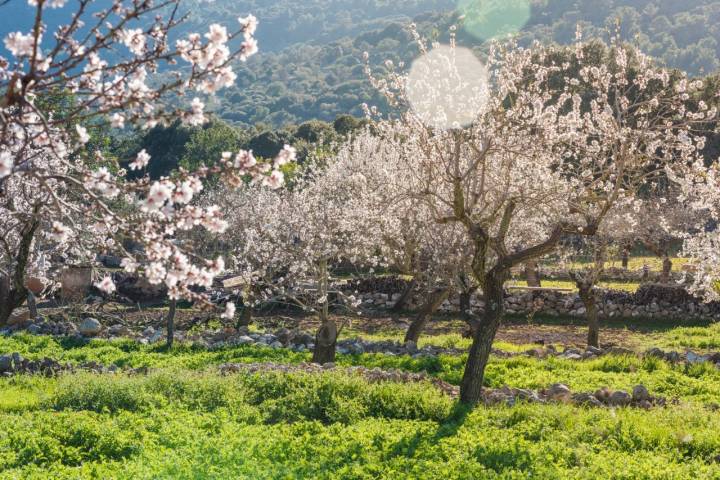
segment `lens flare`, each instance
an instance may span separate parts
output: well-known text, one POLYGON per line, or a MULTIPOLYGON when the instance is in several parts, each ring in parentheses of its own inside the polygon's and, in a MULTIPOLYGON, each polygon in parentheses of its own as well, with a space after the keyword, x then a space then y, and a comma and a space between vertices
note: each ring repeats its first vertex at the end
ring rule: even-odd
POLYGON ((425 124, 444 129, 458 128, 471 124, 485 107, 489 98, 488 71, 484 64, 468 48, 439 45, 413 62, 407 80, 407 98, 413 110, 425 124))
POLYGON ((514 34, 521 30, 529 20, 531 15, 530 0, 459 0, 458 11, 464 16, 463 25, 466 32, 479 39, 485 41, 514 34))

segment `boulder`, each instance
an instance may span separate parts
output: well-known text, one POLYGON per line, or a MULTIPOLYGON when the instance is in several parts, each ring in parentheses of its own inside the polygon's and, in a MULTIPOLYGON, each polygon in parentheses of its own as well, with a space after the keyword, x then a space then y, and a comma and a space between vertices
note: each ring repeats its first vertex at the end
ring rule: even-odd
POLYGON ((20 328, 22 328, 31 322, 30 313, 28 309, 18 309, 13 312, 8 319, 7 324, 9 326, 14 326, 20 328))
POLYGON ((12 364, 13 364, 11 355, 4 355, 0 356, 0 373, 8 372, 12 371, 12 364))
POLYGON ((165 339, 165 333, 163 329, 162 329, 155 331, 148 339, 149 344, 150 343, 155 343, 161 341, 164 337, 165 339))
POLYGON ((691 364, 701 363, 705 363, 709 360, 709 356, 705 355, 698 355, 691 351, 688 351, 686 355, 687 362, 691 364))
POLYGON ((666 353, 661 349, 657 347, 654 347, 646 351, 645 355, 651 357, 656 357, 662 359, 666 358, 666 353))
POLYGON ((410 340, 405 343, 405 347, 410 354, 415 353, 418 351, 417 344, 415 341, 410 340))
POLYGON ((637 385, 633 388, 632 395, 632 401, 639 403, 650 400, 650 395, 646 387, 642 385, 637 385))
POLYGON ((550 386, 547 391, 547 397, 552 400, 559 401, 565 401, 570 400, 571 392, 568 386, 560 383, 557 383, 550 386))
POLYGON ((102 326, 99 321, 95 319, 90 317, 85 319, 80 323, 79 328, 79 332, 84 336, 95 336, 101 332, 102 326))
POLYGON ((42 332, 42 328, 39 324, 32 323, 26 329, 28 333, 35 335, 41 334, 42 332))
POLYGON ((608 400, 608 404, 612 406, 626 406, 630 404, 632 400, 631 395, 626 392, 622 390, 614 391, 610 396, 608 400))
POLYGON ((603 404, 593 395, 589 393, 580 393, 572 395, 572 400, 575 404, 588 406, 599 407, 603 404))
POLYGON ((286 345, 290 343, 293 338, 293 333, 288 329, 286 328, 282 328, 275 332, 275 336, 280 343, 284 345, 286 345))
POLYGON ((610 389, 607 387, 603 387, 597 390, 596 390, 594 394, 595 398, 599 400, 600 402, 607 403, 612 393, 610 389))
POLYGON ((108 330, 108 334, 115 336, 129 336, 131 332, 129 328, 127 326, 120 324, 115 324, 111 326, 110 326, 108 330))
POLYGON ((236 345, 240 345, 251 344, 255 342, 255 340, 247 335, 244 335, 239 337, 238 336, 235 340, 236 345))

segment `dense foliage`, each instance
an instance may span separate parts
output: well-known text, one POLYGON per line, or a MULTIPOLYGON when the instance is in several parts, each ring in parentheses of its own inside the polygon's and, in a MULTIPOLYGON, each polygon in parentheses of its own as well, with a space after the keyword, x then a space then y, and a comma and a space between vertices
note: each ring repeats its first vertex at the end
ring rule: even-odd
MULTIPOLYGON (((361 67, 363 51, 370 51, 376 65, 387 59, 410 62, 418 53, 410 43, 406 28, 412 18, 428 36, 439 37, 445 26, 458 21, 452 12, 457 3, 432 0, 412 2, 360 2, 332 1, 296 2, 275 0, 267 2, 233 2, 233 9, 253 9, 264 24, 271 24, 259 38, 271 48, 248 63, 236 86, 224 91, 219 98, 218 111, 228 121, 247 124, 263 121, 278 126, 313 119, 330 121, 343 112, 360 115, 362 102, 381 106, 385 104, 366 80, 361 67)), ((578 23, 582 26, 586 37, 606 37, 616 33, 618 21, 621 38, 634 44, 666 65, 686 71, 694 76, 715 73, 720 65, 720 32, 717 27, 720 16, 720 2, 713 0, 674 1, 670 0, 533 0, 530 18, 520 34, 521 43, 528 44, 534 40, 567 44, 573 41, 578 23)), ((209 15, 229 9, 226 1, 220 0, 204 6, 209 15)), ((460 30, 460 43, 480 48, 482 41, 460 30)))
MULTIPOLYGON (((718 401, 719 370, 709 366, 677 367, 663 361, 618 355, 586 361, 493 358, 488 386, 510 385, 537 389, 560 379, 576 390, 589 390, 601 384, 623 389, 642 382, 652 391, 680 399, 681 404, 646 412, 624 407, 613 410, 556 405, 530 405, 465 410, 429 384, 368 383, 359 377, 336 374, 270 374, 218 376, 215 372, 218 363, 270 361, 290 363, 307 359, 307 354, 247 346, 209 351, 180 345, 172 350, 125 341, 80 343, 37 336, 0 337, 2 351, 18 351, 29 358, 49 356, 75 362, 93 360, 121 365, 149 365, 156 369, 147 376, 74 374, 59 378, 24 376, 0 379, 0 478, 329 478, 544 478, 717 478, 719 464, 714 460, 720 451, 718 414, 706 406, 718 401)), ((423 371, 458 382, 463 359, 450 356, 430 359, 365 354, 340 356, 339 363, 423 371)), ((698 338, 720 346, 720 330, 714 326, 676 329, 655 335, 655 344, 697 347, 698 338)), ((442 337, 428 337, 428 342, 451 341, 442 337)))

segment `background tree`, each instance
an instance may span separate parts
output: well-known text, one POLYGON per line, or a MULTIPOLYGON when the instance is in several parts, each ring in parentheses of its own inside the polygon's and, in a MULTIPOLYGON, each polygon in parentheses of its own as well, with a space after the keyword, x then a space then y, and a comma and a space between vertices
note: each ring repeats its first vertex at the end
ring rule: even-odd
MULTIPOLYGON (((141 260, 146 263, 143 272, 152 283, 166 283, 172 298, 184 297, 205 300, 189 288, 207 286, 223 267, 222 259, 206 260, 184 251, 172 240, 175 232, 200 226, 219 233, 226 225, 216 207, 200 208, 189 204, 202 187, 201 179, 216 174, 231 184, 240 184, 245 174, 279 187, 282 177, 277 168, 286 159, 280 158, 274 164, 248 163, 248 155, 223 156, 215 167, 194 172, 181 171, 174 179, 129 179, 114 159, 103 156, 103 151, 87 149, 93 144, 93 130, 105 126, 120 129, 130 125, 145 128, 180 119, 193 126, 205 122, 204 103, 197 96, 188 103, 177 104, 178 95, 191 91, 212 93, 233 83, 237 77, 229 63, 246 59, 258 50, 253 36, 257 22, 253 16, 238 19, 237 30, 229 32, 220 24, 211 24, 206 35, 192 33, 170 45, 169 39, 183 21, 175 2, 118 4, 88 12, 86 0, 65 11, 67 23, 48 36, 42 23, 51 9, 64 6, 65 1, 30 1, 35 11, 33 24, 29 32, 12 32, 5 37, 4 44, 14 59, 0 64, 0 233, 4 241, 0 259, 2 268, 0 325, 26 295, 24 278, 31 268, 26 259, 40 259, 33 252, 39 238, 60 245, 84 245, 83 239, 91 240, 97 249, 113 249, 124 255, 123 265, 128 272, 137 270, 141 260), (43 108, 37 101, 60 88, 73 95, 59 116, 43 108), (143 243, 143 258, 124 250, 121 242, 127 237, 143 243), (182 61, 187 68, 151 80, 150 73, 160 70, 182 61), (122 211, 113 207, 121 200, 134 206, 122 211)), ((151 157, 142 150, 128 168, 143 171, 151 157)), ((116 287, 108 276, 95 285, 111 294, 116 287)))
MULTIPOLYGON (((439 222, 463 225, 473 245, 471 272, 484 293, 485 308, 481 318, 473 322, 473 339, 461 384, 461 400, 472 405, 480 400, 484 371, 504 309, 504 285, 513 267, 553 251, 564 236, 572 234, 594 235, 613 206, 625 197, 632 198, 639 188, 675 164, 695 159, 704 145, 704 138, 693 134, 693 125, 707 119, 707 112, 690 112, 686 105, 690 92, 702 89, 702 82, 671 82, 671 72, 653 65, 650 59, 621 45, 613 44, 603 65, 587 58, 593 51, 592 46, 579 41, 574 48, 536 47, 529 49, 498 50, 487 60, 494 88, 488 98, 477 98, 483 91, 446 88, 428 91, 422 105, 431 105, 432 119, 452 118, 460 104, 463 112, 478 111, 478 117, 466 128, 428 126, 425 111, 409 110, 396 120, 380 124, 385 139, 400 150, 406 174, 416 176, 421 189, 407 191, 407 195, 427 204, 439 222)), ((392 100, 407 101, 407 88, 413 88, 409 76, 393 73, 386 79, 373 81, 392 100)), ((453 55, 448 54, 441 64, 448 65, 447 77, 463 77, 453 65, 453 55)), ((424 42, 420 40, 422 53, 427 52, 424 42)))

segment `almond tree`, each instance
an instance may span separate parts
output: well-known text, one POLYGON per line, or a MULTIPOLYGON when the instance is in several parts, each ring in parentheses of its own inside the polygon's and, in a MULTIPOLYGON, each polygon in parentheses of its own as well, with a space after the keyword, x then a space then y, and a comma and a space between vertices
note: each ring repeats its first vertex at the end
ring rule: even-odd
POLYGON ((583 304, 588 325, 587 345, 599 348, 600 329, 597 285, 603 275, 610 251, 618 247, 622 247, 626 242, 628 233, 635 230, 638 219, 636 201, 629 205, 623 205, 617 204, 606 216, 602 224, 594 236, 570 235, 564 238, 559 245, 559 253, 561 262, 578 290, 578 294, 583 304))
MULTIPOLYGON (((263 179, 272 186, 279 186, 283 175, 270 164, 249 162, 246 152, 225 155, 215 166, 191 172, 180 169, 174 177, 151 182, 146 176, 131 181, 116 160, 93 148, 93 132, 101 128, 147 128, 179 118, 192 125, 205 122, 203 96, 235 83, 232 62, 245 60, 258 50, 253 36, 258 22, 251 16, 238 18, 234 31, 213 23, 205 34, 192 33, 170 42, 186 18, 180 14, 180 0, 114 2, 106 9, 91 8, 92 0, 80 0, 65 9, 67 22, 54 32, 47 32, 44 22, 49 9, 64 8, 65 0, 28 0, 36 10, 31 31, 10 33, 3 42, 14 58, 0 58, 0 236, 2 240, 0 254, 0 325, 26 295, 25 276, 44 256, 38 254, 39 239, 59 246, 77 245, 82 237, 99 250, 112 249, 124 254, 123 266, 133 272, 144 261, 143 271, 151 283, 166 283, 171 297, 202 298, 189 287, 207 287, 223 266, 222 259, 206 260, 180 248, 173 241, 176 232, 201 226, 213 232, 221 232, 227 227, 218 208, 191 206, 194 196, 203 189, 202 179, 214 174, 230 185, 240 185, 244 176, 263 179), (144 246, 143 258, 123 250, 121 239, 132 238, 144 246), (58 93, 69 98, 62 110, 46 108, 46 99, 58 93), (131 206, 125 209, 115 208, 119 202, 131 206)), ((151 159, 142 151, 128 168, 142 171, 151 159)), ((97 285, 109 293, 115 290, 111 278, 105 278, 97 285)), ((285 159, 276 159, 275 167, 285 159)))
POLYGON ((677 245, 688 233, 702 228, 707 220, 707 210, 693 210, 688 202, 682 199, 677 188, 673 187, 656 191, 651 195, 644 196, 637 201, 631 213, 637 217, 632 229, 626 230, 628 241, 638 242, 663 261, 659 283, 670 283, 672 268, 671 254, 673 246, 677 245))
MULTIPOLYGON (((244 278, 245 292, 254 302, 283 301, 300 307, 305 311, 316 314, 320 322, 316 337, 313 361, 319 363, 334 362, 336 344, 340 327, 330 315, 330 307, 354 308, 359 303, 356 299, 331 289, 331 275, 333 266, 343 260, 372 266, 378 264, 379 224, 383 216, 381 209, 371 210, 361 201, 371 193, 365 178, 354 170, 352 163, 336 160, 320 169, 304 173, 305 177, 297 180, 291 190, 267 190, 250 186, 231 192, 221 190, 213 194, 210 200, 230 212, 228 219, 230 226, 221 239, 230 249, 231 269, 244 278)), ((344 149, 338 155, 341 159, 348 154, 344 149)))
POLYGON ((686 280, 689 290, 707 301, 716 301, 720 299, 720 289, 717 282, 720 277, 720 231, 717 227, 717 223, 720 218, 720 202, 717 197, 720 190, 720 166, 716 162, 707 167, 703 161, 699 160, 688 167, 689 173, 683 176, 674 175, 673 179, 681 185, 682 193, 682 199, 690 205, 693 211, 707 216, 711 228, 701 228, 685 235, 683 247, 683 254, 688 257, 693 268, 692 273, 687 276, 686 280))
POLYGON ((470 308, 469 297, 473 290, 472 282, 462 283, 467 276, 470 245, 465 231, 458 225, 453 227, 436 223, 431 211, 424 204, 415 201, 404 194, 408 189, 416 188, 412 184, 414 177, 406 175, 399 168, 402 164, 397 156, 399 152, 381 138, 368 131, 359 134, 344 145, 336 159, 336 168, 361 178, 368 187, 356 193, 363 195, 357 201, 366 212, 374 212, 376 218, 374 222, 379 233, 378 243, 389 266, 400 273, 413 277, 408 287, 402 294, 397 305, 414 290, 421 292, 424 299, 405 334, 404 341, 416 342, 431 317, 450 296, 457 292, 467 300, 460 305, 464 314, 470 308))
MULTIPOLYGON (((412 108, 401 110, 396 119, 381 122, 378 126, 386 141, 397 147, 406 174, 415 177, 418 188, 406 192, 407 196, 427 205, 438 223, 463 225, 473 244, 471 270, 484 295, 485 307, 482 317, 472 322, 473 339, 461 384, 461 402, 473 405, 480 400, 485 367, 489 357, 492 343, 503 316, 504 285, 513 267, 551 253, 565 235, 594 235, 613 206, 623 198, 632 198, 640 187, 660 176, 667 167, 696 158, 705 138, 695 135, 692 126, 716 112, 694 112, 686 107, 690 93, 703 87, 701 81, 671 80, 676 74, 655 66, 649 58, 615 43, 608 50, 600 49, 604 61, 596 61, 597 45, 579 42, 573 47, 492 48, 487 63, 490 74, 485 100, 465 102, 470 109, 479 106, 477 118, 470 124, 440 128, 412 108)), ((376 86, 401 108, 405 103, 409 76, 392 70, 385 79, 374 79, 376 86)), ((448 77, 459 82, 445 81, 436 98, 425 99, 427 104, 454 109, 459 102, 446 99, 455 84, 463 84, 451 54, 443 64, 449 66, 448 77)), ((483 95, 481 88, 470 94, 483 95)))

